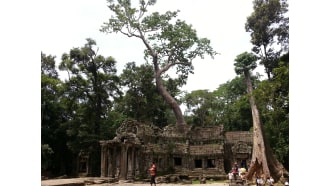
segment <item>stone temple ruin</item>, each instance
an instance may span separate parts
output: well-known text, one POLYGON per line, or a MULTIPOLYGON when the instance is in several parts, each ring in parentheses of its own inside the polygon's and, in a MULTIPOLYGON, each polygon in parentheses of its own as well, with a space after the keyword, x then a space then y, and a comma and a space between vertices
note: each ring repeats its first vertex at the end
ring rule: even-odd
POLYGON ((242 167, 246 167, 250 162, 252 154, 252 133, 247 131, 241 131, 227 132, 223 131, 223 126, 201 127, 193 127, 189 125, 179 126, 171 125, 161 129, 155 126, 143 124, 132 120, 128 120, 119 127, 116 132, 116 137, 111 140, 104 140, 100 141, 101 149, 101 177, 115 178, 121 180, 133 180, 147 178, 148 174, 148 170, 152 162, 155 161, 157 165, 157 175, 163 175, 168 174, 185 175, 192 177, 197 177, 202 175, 206 177, 219 178, 225 178, 226 174, 230 171, 234 162, 236 162, 242 167))

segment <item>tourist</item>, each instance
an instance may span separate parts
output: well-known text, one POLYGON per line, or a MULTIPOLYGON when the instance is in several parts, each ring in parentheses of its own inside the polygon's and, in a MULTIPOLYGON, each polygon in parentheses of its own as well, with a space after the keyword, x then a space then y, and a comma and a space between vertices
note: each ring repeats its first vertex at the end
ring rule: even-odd
POLYGON ((153 183, 155 186, 156 186, 156 182, 155 178, 156 180, 156 175, 157 169, 155 163, 156 162, 153 162, 151 168, 149 169, 151 178, 150 181, 151 186, 152 186, 153 183))
POLYGON ((231 172, 229 172, 228 175, 230 183, 231 185, 233 178, 233 173, 231 172))
POLYGON ((237 177, 239 169, 237 164, 236 161, 232 169, 232 171, 235 181, 237 178, 237 177))
POLYGON ((247 180, 246 179, 246 171, 241 171, 241 175, 240 176, 243 181, 247 180))
POLYGON ((263 179, 259 176, 257 176, 256 181, 256 185, 258 186, 262 186, 263 184, 263 179))
POLYGON ((271 176, 267 178, 267 181, 268 185, 273 186, 274 184, 274 180, 271 176))

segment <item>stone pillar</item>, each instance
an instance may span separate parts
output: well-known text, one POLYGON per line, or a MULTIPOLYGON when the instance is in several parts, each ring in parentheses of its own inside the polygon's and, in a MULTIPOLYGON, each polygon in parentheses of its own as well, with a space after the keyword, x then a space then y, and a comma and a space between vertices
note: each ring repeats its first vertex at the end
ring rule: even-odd
POLYGON ((127 146, 124 144, 123 143, 121 150, 121 155, 120 172, 119 179, 124 180, 128 179, 127 178, 127 146))
POLYGON ((127 152, 128 152, 127 156, 128 154, 127 165, 128 163, 127 167, 128 171, 127 169, 127 179, 133 179, 134 162, 133 159, 133 147, 129 147, 127 152))
POLYGON ((225 173, 224 169, 224 165, 223 156, 221 157, 219 157, 218 162, 218 166, 217 166, 219 173, 223 173, 224 174, 225 173))
POLYGON ((207 166, 207 160, 204 156, 202 159, 202 170, 205 170, 207 166))
POLYGON ((114 168, 115 174, 115 178, 119 178, 120 172, 120 168, 121 164, 120 166, 121 158, 121 148, 117 146, 116 147, 114 152, 115 160, 115 164, 114 168))
POLYGON ((108 159, 107 164, 108 164, 107 169, 107 177, 112 177, 113 174, 112 169, 113 165, 112 160, 113 159, 112 156, 111 149, 109 148, 107 148, 107 155, 108 159))
POLYGON ((137 150, 135 147, 133 156, 134 158, 134 166, 135 174, 134 175, 135 177, 139 175, 140 174, 139 167, 138 156, 139 158, 138 152, 138 148, 137 150))
POLYGON ((106 144, 101 144, 101 177, 106 177, 107 173, 106 175, 107 169, 106 163, 107 157, 107 149, 106 144))

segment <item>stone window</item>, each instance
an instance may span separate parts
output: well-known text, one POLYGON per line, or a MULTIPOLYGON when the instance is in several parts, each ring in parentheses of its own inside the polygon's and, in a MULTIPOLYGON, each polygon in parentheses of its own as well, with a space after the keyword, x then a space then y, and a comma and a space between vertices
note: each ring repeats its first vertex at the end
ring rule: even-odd
POLYGON ((163 165, 162 166, 163 163, 161 158, 159 158, 157 162, 158 166, 158 167, 162 167, 163 165))
POLYGON ((195 159, 195 168, 202 168, 202 160, 200 159, 195 159))
POLYGON ((79 172, 86 172, 87 166, 87 165, 86 161, 83 161, 79 163, 79 172))
POLYGON ((182 158, 178 157, 175 157, 174 160, 174 165, 177 166, 181 166, 182 164, 182 158))
POLYGON ((207 168, 215 168, 215 159, 208 159, 207 162, 207 168))

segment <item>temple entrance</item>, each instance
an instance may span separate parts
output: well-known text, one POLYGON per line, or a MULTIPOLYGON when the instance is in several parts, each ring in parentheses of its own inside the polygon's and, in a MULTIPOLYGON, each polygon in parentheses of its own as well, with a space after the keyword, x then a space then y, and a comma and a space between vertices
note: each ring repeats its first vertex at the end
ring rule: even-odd
POLYGON ((240 168, 245 168, 247 171, 247 160, 245 159, 241 159, 240 161, 239 159, 240 164, 240 168))

